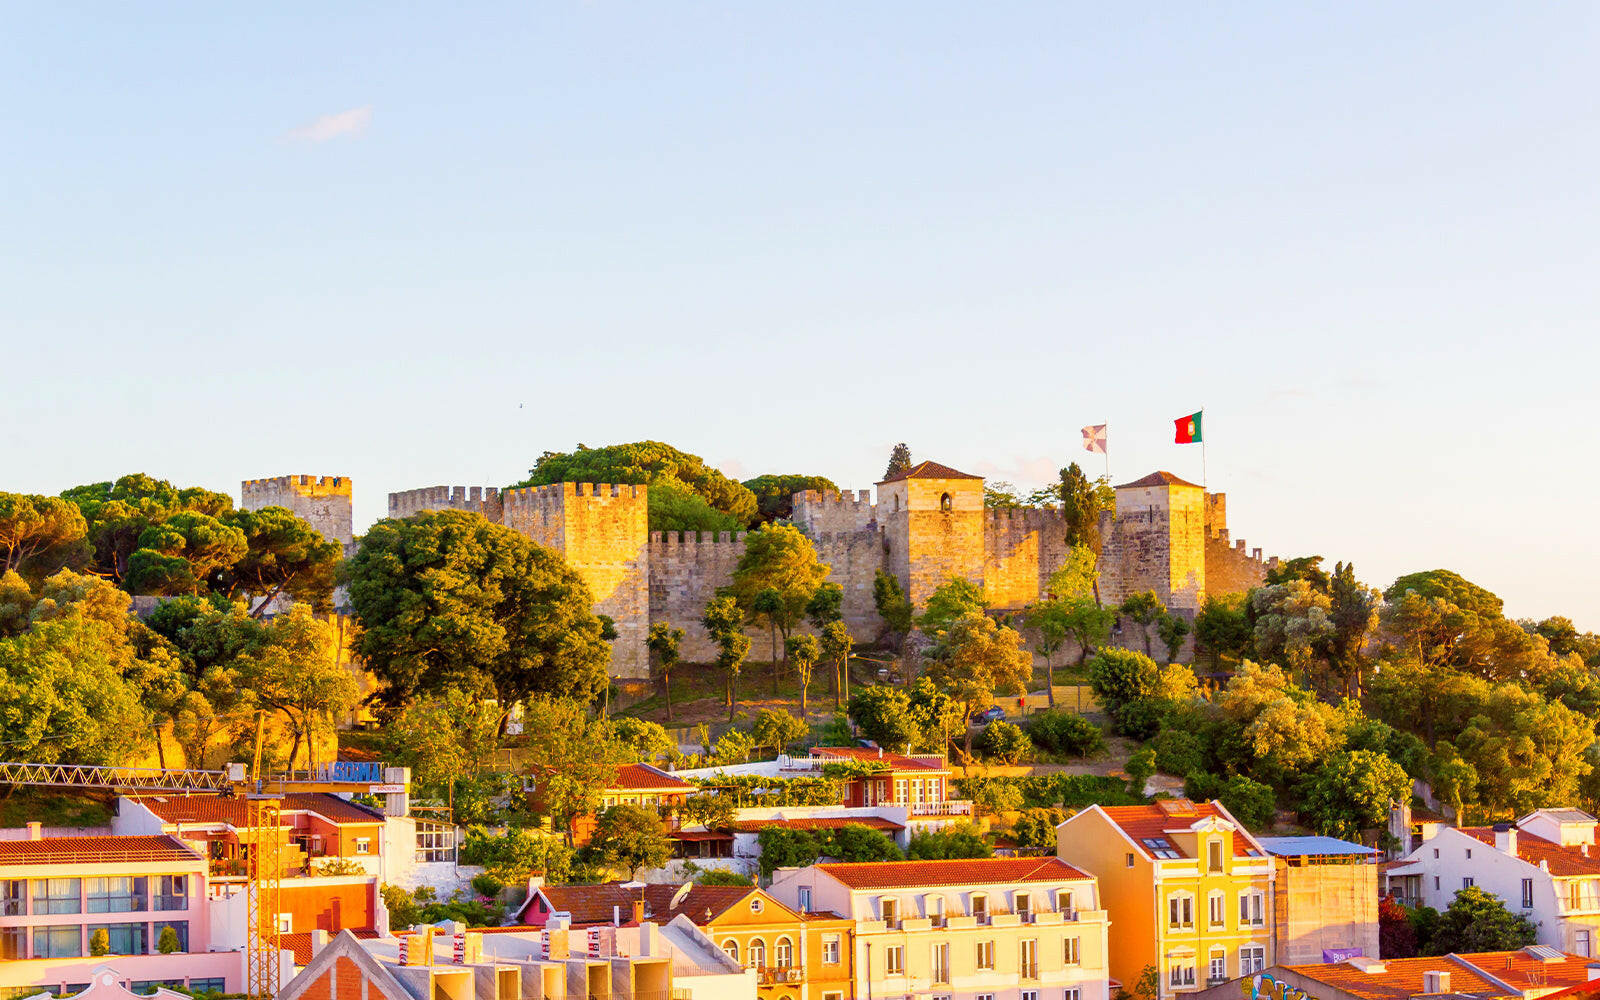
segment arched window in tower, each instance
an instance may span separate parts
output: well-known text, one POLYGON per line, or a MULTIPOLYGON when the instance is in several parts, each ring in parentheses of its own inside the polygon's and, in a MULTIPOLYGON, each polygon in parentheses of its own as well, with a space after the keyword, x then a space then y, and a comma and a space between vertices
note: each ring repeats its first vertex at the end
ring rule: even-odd
POLYGON ((940 510, 947 512, 952 510, 952 499, 949 493, 943 493, 940 499, 940 510))

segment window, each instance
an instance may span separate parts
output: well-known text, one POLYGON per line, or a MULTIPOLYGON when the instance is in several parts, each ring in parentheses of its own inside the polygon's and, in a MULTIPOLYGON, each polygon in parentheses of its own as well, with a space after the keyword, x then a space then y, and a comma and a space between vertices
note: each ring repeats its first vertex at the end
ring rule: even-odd
POLYGON ((1182 857, 1174 848, 1165 837, 1143 838, 1141 843, 1151 852, 1154 857, 1161 859, 1177 859, 1182 857))
POLYGON ((192 992, 197 993, 213 992, 220 993, 225 989, 225 980, 220 978, 195 978, 190 980, 188 989, 192 992))
POLYGON ((880 901, 880 907, 881 917, 889 929, 895 929, 899 927, 898 912, 898 901, 891 897, 883 897, 880 901))
POLYGON ((945 512, 952 511, 952 499, 949 493, 942 493, 940 500, 940 510, 945 512))
POLYGON ((799 908, 802 913, 809 913, 812 909, 812 887, 808 886, 801 886, 798 890, 798 902, 799 908))
POLYGON ((1475 883, 1474 877, 1463 877, 1462 882, 1462 888, 1464 889, 1472 887, 1475 883))
POLYGON ((1223 872, 1223 843, 1221 838, 1215 838, 1208 841, 1208 871, 1214 873, 1223 872))
POLYGON ((415 861, 419 863, 434 863, 450 861, 454 845, 454 832, 447 827, 419 824, 416 831, 415 861))
POLYGON ((19 960, 25 958, 25 927, 0 927, 0 960, 19 960))
POLYGON ((1173 987, 1191 986, 1195 985, 1195 968, 1191 960, 1186 963, 1180 962, 1171 966, 1169 970, 1169 985, 1173 987))
POLYGON ((976 893, 971 896, 971 914, 979 925, 988 924, 988 917, 987 898, 985 894, 976 893))
POLYGON ((1215 948, 1210 951, 1208 966, 1208 985, 1213 985, 1226 980, 1226 965, 1225 952, 1219 948, 1215 948))
POLYGON ((157 876, 156 892, 154 909, 163 911, 188 909, 188 876, 184 875, 157 876))
POLYGON ((1533 880, 1529 878, 1521 879, 1521 906, 1524 908, 1532 908, 1533 904, 1533 880))
POLYGON ((763 939, 757 938, 750 941, 747 947, 746 967, 753 968, 761 968, 766 966, 766 954, 765 943, 763 939))
POLYGON ((737 941, 730 939, 726 939, 722 944, 722 949, 728 957, 737 963, 739 960, 739 947, 737 941))
POLYGON ((993 993, 981 993, 975 995, 975 1000, 995 1000, 993 993))
POLYGON ((370 853, 371 838, 362 837, 355 840, 355 853, 358 855, 366 855, 370 853))
POLYGON ((293 920, 292 913, 279 913, 277 916, 277 928, 280 934, 284 934, 293 933, 293 920))
POLYGON ((1026 923, 1031 922, 1031 896, 1028 892, 1023 891, 1015 893, 1015 912, 1020 918, 1022 923, 1026 923))
POLYGON ((147 877, 95 877, 86 880, 87 913, 135 912, 147 909, 147 877))
POLYGON ((35 926, 32 930, 32 952, 34 958, 82 957, 84 953, 81 924, 52 926, 35 926))
POLYGON ((1579 882, 1571 880, 1568 884, 1568 908, 1575 910, 1581 908, 1581 886, 1579 882))
POLYGON ((1440 876, 1434 876, 1434 888, 1436 891, 1440 889, 1440 876))
POLYGON ((898 946, 885 947, 885 964, 886 974, 893 975, 901 975, 905 974, 904 955, 904 946, 898 946))
POLYGON ((897 779, 894 783, 894 802, 898 804, 905 804, 908 800, 907 792, 908 784, 907 779, 897 779))
POLYGON ((106 930, 108 939, 108 954, 117 955, 142 955, 149 952, 146 934, 146 924, 140 923, 98 924, 89 926, 90 934, 98 930, 106 930))
POLYGON ((1073 936, 1063 939, 1063 964, 1070 966, 1080 964, 1080 937, 1073 936))
POLYGON ((1574 950, 1576 954, 1586 957, 1590 957, 1592 953, 1591 948, 1591 931, 1588 929, 1580 929, 1575 931, 1574 942, 1574 950))
POLYGON ((1208 925, 1212 928, 1225 928, 1225 898, 1223 892, 1212 892, 1208 897, 1208 925))
POLYGON ((758 913, 762 912, 764 905, 763 900, 759 897, 752 897, 749 901, 749 910, 753 913, 758 913))
POLYGON ((1076 987, 1064 989, 1063 1000, 1080 1000, 1080 989, 1076 987))
POLYGON ((1250 975, 1264 971, 1265 966, 1265 948, 1261 945, 1247 945, 1240 948, 1240 975, 1250 975))
POLYGON ((779 937, 774 949, 774 965, 778 968, 790 968, 793 964, 793 948, 792 941, 786 937, 779 937))
POLYGON ((839 964, 841 960, 841 936, 837 934, 825 934, 822 939, 822 960, 824 964, 839 964))
POLYGON ((1020 995, 1020 1000, 1038 1000, 1039 994, 1037 990, 1030 990, 1028 991, 1022 991, 1020 995))
POLYGON ((1433 848, 1433 857, 1437 860, 1440 856, 1440 848, 1433 848))
POLYGON ((978 942, 977 947, 976 965, 979 970, 991 970, 995 969, 994 956, 994 942, 991 940, 978 942))
POLYGON ((1239 900, 1240 926, 1257 927, 1264 926, 1264 894, 1259 891, 1240 893, 1239 900))
POLYGON ((930 951, 930 958, 932 981, 936 983, 951 983, 950 972, 950 961, 949 944, 945 942, 932 944, 930 951))
POLYGON ((822 1000, 843 1000, 843 993, 840 991, 830 991, 822 993, 822 1000))
POLYGON ((1132 852, 1125 855, 1125 867, 1130 869, 1135 867, 1135 856, 1132 852))
POLYGON ((1169 898, 1169 928, 1193 928, 1193 897, 1186 895, 1174 895, 1169 898))
POLYGON ((1468 860, 1472 858, 1472 848, 1465 848, 1465 855, 1468 860))
POLYGON ((0 916, 20 916, 25 915, 25 881, 17 879, 0 880, 0 916))
POLYGON ((1071 890, 1058 890, 1056 897, 1057 901, 1057 910, 1070 919, 1075 917, 1074 894, 1071 890))
POLYGON ((190 949, 188 935, 189 925, 188 921, 158 921, 153 925, 154 940, 158 947, 161 933, 167 927, 172 927, 178 939, 179 951, 186 952, 190 949))
POLYGON ((81 879, 73 878, 32 880, 33 915, 55 914, 74 914, 82 912, 81 891, 81 879))
POLYGON ((1036 939, 1027 939, 1020 942, 1019 961, 1019 973, 1023 979, 1037 979, 1039 975, 1038 954, 1038 943, 1036 939))

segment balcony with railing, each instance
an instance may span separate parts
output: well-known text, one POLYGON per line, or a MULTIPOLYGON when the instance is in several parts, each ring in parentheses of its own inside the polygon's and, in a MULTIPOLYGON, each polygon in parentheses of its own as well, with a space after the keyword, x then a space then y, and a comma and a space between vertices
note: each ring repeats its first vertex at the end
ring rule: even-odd
POLYGON ((804 967, 800 966, 772 967, 762 966, 757 969, 758 985, 796 984, 804 982, 806 978, 804 967))
POLYGON ((915 803, 910 805, 910 812, 913 817, 968 816, 973 815, 973 802, 969 800, 946 800, 938 802, 915 803))

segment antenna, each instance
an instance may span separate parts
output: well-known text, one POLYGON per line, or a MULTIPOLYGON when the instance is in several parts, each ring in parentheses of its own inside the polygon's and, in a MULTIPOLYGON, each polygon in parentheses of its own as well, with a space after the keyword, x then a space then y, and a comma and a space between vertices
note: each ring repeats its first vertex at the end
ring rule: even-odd
POLYGON ((678 890, 672 898, 669 904, 669 911, 677 908, 689 894, 695 883, 684 883, 678 890))

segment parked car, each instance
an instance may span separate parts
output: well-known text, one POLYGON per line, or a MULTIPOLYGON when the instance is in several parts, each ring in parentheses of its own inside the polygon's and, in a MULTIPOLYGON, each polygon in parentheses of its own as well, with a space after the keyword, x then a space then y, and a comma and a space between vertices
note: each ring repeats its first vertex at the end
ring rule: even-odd
POLYGON ((1000 706, 996 705, 976 714, 973 718, 974 724, 986 724, 998 720, 1002 720, 1006 718, 1005 711, 1000 706))

